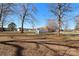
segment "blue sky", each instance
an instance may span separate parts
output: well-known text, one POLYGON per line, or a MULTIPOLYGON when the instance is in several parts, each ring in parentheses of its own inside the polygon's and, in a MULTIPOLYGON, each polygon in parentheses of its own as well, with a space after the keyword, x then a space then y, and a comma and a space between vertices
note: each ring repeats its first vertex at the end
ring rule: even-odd
MULTIPOLYGON (((34 26, 39 27, 46 26, 48 18, 49 19, 55 19, 56 21, 55 16, 54 16, 48 11, 48 7, 49 8, 47 3, 35 3, 34 5, 37 7, 38 11, 37 10, 37 15, 35 15, 35 16, 37 20, 36 25, 34 26)), ((68 23, 69 26, 67 27, 73 29, 75 26, 75 16, 78 15, 79 15, 79 4, 77 3, 73 3, 71 4, 72 10, 72 11, 68 13, 68 15, 67 19, 69 20, 68 23)), ((12 16, 13 21, 11 22, 15 22, 17 26, 18 27, 22 26, 21 25, 18 18, 16 16, 12 16)), ((25 23, 24 26, 24 28, 32 28, 32 25, 28 23, 25 23)), ((16 8, 17 8, 17 7, 16 6, 16 8)))

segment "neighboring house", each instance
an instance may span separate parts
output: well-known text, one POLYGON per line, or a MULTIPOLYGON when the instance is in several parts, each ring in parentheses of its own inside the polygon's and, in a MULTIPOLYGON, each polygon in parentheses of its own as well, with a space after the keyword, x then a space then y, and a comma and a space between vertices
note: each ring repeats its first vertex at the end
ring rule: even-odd
POLYGON ((48 30, 47 26, 39 28, 38 27, 39 32, 48 32, 48 30))
POLYGON ((37 29, 39 29, 39 32, 56 32, 57 30, 58 29, 53 27, 49 26, 51 27, 45 26, 37 29))
POLYGON ((3 31, 11 31, 7 28, 3 28, 3 31))

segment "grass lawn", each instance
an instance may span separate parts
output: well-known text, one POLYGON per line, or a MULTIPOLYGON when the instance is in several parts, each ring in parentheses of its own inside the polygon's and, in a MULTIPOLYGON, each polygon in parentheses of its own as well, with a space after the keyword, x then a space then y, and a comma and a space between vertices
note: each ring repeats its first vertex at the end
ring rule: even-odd
POLYGON ((29 36, 27 33, 20 34, 22 33, 17 32, 13 33, 14 32, 4 32, 2 33, 1 31, 0 36, 0 55, 5 56, 5 55, 9 56, 7 55, 11 56, 9 55, 13 56, 11 55, 16 56, 21 56, 19 55, 23 56, 21 55, 25 56, 23 55, 30 56, 47 56, 45 55, 49 56, 56 55, 54 56, 59 55, 57 56, 62 55, 76 55, 74 56, 79 55, 79 36, 71 36, 73 35, 67 36, 68 35, 64 36, 66 35, 61 35, 61 37, 59 37, 56 35, 51 33, 49 34, 38 34, 40 35, 36 34, 31 34, 30 32, 29 36))

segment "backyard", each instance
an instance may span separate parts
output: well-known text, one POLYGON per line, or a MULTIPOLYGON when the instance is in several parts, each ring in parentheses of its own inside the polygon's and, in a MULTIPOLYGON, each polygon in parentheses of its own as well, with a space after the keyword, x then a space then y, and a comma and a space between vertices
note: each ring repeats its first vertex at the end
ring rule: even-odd
POLYGON ((21 55, 26 56, 52 56, 56 55, 54 56, 67 55, 79 55, 79 37, 78 36, 74 36, 77 34, 71 35, 70 33, 70 36, 67 36, 62 34, 60 37, 55 34, 49 33, 51 34, 38 34, 40 35, 33 34, 29 34, 29 35, 25 33, 21 34, 21 33, 8 32, 4 33, 5 32, 1 33, 0 34, 0 55, 4 55, 5 56, 9 55, 10 57, 10 55, 13 56, 23 56, 21 55))
POLYGON ((79 10, 79 3, 48 3, 0 3, 0 56, 76 56, 78 55, 79 57, 79 12, 78 14, 79 10))

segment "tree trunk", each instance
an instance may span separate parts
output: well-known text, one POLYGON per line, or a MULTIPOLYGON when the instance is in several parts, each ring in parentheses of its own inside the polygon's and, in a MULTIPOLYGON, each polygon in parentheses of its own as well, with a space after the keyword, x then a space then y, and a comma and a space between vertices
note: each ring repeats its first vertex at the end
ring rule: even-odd
POLYGON ((60 36, 61 26, 61 5, 62 4, 58 3, 58 36, 60 36))
POLYGON ((60 36, 61 28, 61 21, 58 21, 58 36, 60 36))
POLYGON ((21 28, 21 33, 24 33, 23 25, 23 21, 22 23, 21 28))
POLYGON ((3 21, 1 27, 1 32, 3 32, 3 21))
POLYGON ((2 8, 1 11, 0 18, 1 23, 2 21, 1 26, 1 32, 3 32, 3 3, 1 7, 2 8))

